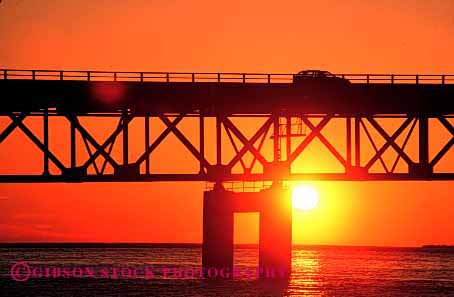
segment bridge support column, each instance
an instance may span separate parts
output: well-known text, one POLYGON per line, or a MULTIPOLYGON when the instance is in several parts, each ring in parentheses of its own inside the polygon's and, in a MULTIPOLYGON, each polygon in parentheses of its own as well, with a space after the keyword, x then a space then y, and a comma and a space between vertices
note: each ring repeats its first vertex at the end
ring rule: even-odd
POLYGON ((264 277, 276 277, 289 276, 291 268, 292 238, 292 210, 291 195, 286 191, 276 188, 261 192, 257 198, 261 204, 260 218, 259 263, 259 267, 264 277))
POLYGON ((292 237, 292 205, 290 192, 279 187, 274 187, 260 192, 244 193, 235 193, 218 188, 204 193, 202 266, 205 270, 212 269, 228 269, 231 273, 233 269, 233 216, 235 212, 259 212, 260 216, 259 247, 259 264, 258 271, 263 278, 286 278, 290 275, 291 269, 292 237))
POLYGON ((204 192, 203 211, 203 235, 202 258, 202 267, 207 270, 204 275, 207 275, 209 269, 217 270, 226 269, 233 270, 233 218, 232 193, 224 190, 215 188, 215 190, 204 192))

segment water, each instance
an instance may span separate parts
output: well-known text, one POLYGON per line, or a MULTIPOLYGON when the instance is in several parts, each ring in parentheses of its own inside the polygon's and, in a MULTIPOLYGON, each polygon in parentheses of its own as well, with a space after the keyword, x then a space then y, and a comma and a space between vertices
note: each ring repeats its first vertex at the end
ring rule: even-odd
MULTIPOLYGON (((0 296, 190 296, 377 296, 454 296, 454 253, 450 252, 412 248, 377 248, 339 247, 294 247, 292 273, 290 280, 266 279, 257 279, 254 274, 245 274, 233 280, 207 280, 157 275, 148 279, 125 276, 115 279, 84 277, 58 278, 49 277, 31 278, 25 282, 19 282, 12 280, 10 273, 11 266, 18 261, 23 261, 34 267, 42 266, 59 267, 89 267, 95 269, 106 267, 152 267, 157 270, 167 267, 196 268, 200 266, 201 246, 161 245, 148 246, 96 247, 36 247, 32 248, 4 247, 0 248, 0 296)), ((257 263, 258 249, 254 247, 237 247, 235 251, 235 264, 239 271, 253 271, 257 263)))

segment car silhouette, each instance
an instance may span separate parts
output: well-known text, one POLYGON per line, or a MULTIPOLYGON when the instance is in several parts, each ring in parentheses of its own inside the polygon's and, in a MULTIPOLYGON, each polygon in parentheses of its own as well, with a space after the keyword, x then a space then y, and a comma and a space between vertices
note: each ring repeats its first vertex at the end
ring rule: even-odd
POLYGON ((328 71, 316 70, 305 70, 293 75, 293 83, 297 84, 314 85, 321 85, 319 84, 326 85, 349 85, 350 81, 344 78, 336 76, 328 71))

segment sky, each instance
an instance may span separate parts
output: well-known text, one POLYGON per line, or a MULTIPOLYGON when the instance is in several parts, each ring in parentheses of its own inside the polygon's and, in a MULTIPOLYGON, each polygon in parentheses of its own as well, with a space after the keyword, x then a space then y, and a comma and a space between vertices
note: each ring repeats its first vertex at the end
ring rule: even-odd
MULTIPOLYGON (((449 0, 377 1, 346 0, 342 1, 215 1, 147 0, 109 1, 5 0, 0 3, 0 68, 33 69, 223 72, 279 72, 290 73, 313 68, 346 73, 404 73, 437 74, 454 72, 454 2, 449 0)), ((0 241, 188 242, 202 242, 202 205, 203 183, 115 183, 108 184, 0 184, 0 241)), ((453 182, 307 182, 319 190, 320 206, 313 211, 294 214, 293 242, 299 244, 329 244, 415 246, 426 244, 454 244, 454 210, 451 191, 453 182)), ((13 137, 1 145, 7 147, 0 150, 0 162, 12 171, 37 166, 33 151, 23 145, 25 138, 16 131, 13 137)), ((236 216, 235 241, 239 243, 256 241, 258 236, 258 215, 242 214, 236 216)), ((65 140, 55 132, 51 140, 57 146, 65 140)), ((172 156, 163 151, 162 160, 170 160, 172 156)), ((454 156, 446 161, 446 166, 454 165, 454 156)), ((182 161, 174 166, 187 166, 182 156, 182 161)), ((9 122, 2 120, 0 128, 9 122)), ((28 124, 37 129, 32 120, 28 124)))

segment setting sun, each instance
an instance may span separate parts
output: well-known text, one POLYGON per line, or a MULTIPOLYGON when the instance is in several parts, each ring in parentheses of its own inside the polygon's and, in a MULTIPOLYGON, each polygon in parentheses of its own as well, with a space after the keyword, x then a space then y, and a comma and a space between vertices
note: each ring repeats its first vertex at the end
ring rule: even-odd
POLYGON ((318 194, 314 187, 304 185, 306 186, 298 186, 294 187, 292 193, 292 197, 293 207, 298 210, 302 210, 304 211, 314 209, 317 205, 319 200, 318 198, 318 194))

